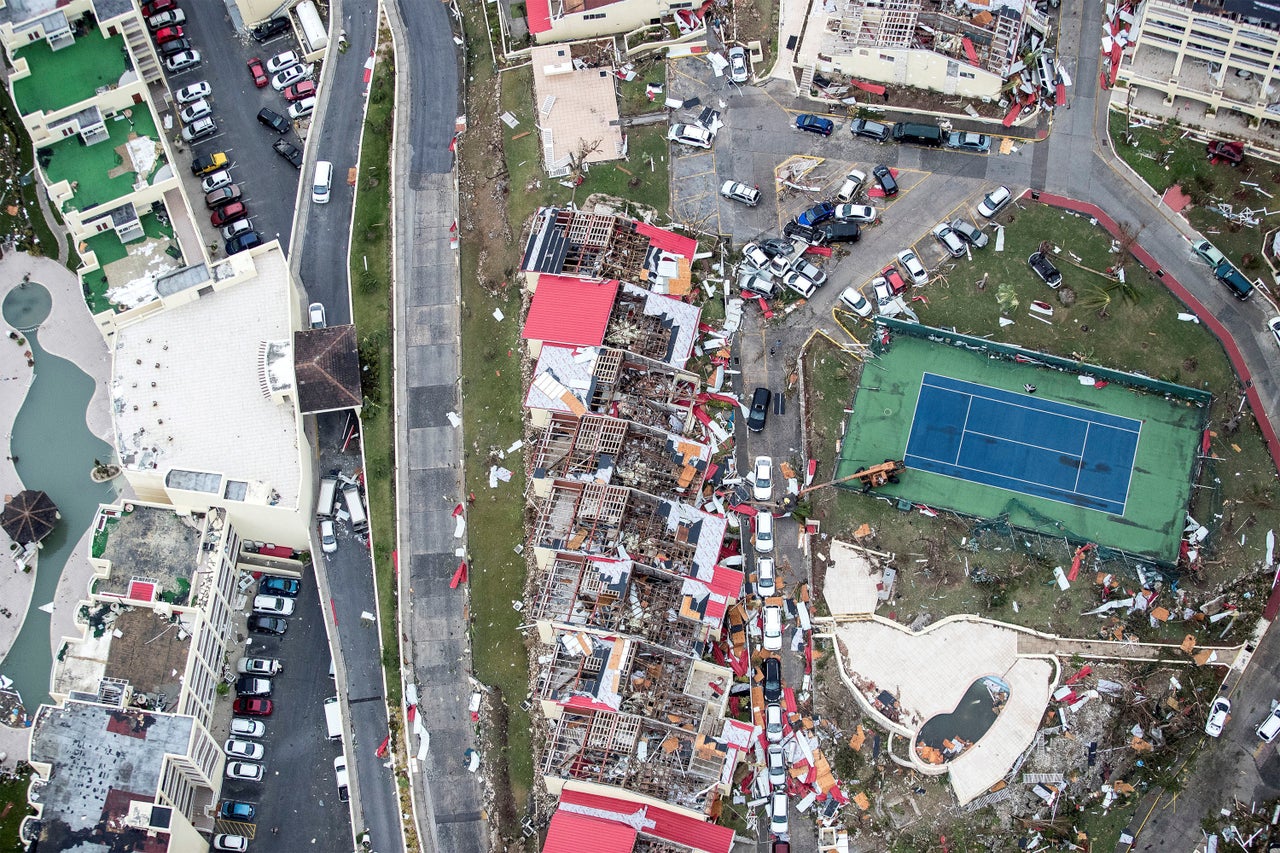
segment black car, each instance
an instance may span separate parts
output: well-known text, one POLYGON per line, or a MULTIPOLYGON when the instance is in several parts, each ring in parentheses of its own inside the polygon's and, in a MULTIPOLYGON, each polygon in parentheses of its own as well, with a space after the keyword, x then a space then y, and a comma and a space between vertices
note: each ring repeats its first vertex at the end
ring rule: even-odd
POLYGON ((283 116, 267 108, 262 108, 257 115, 257 118, 260 123, 272 129, 281 135, 290 129, 290 122, 283 116))
POLYGON ((850 128, 852 135, 868 138, 880 142, 888 141, 890 134, 890 127, 881 123, 864 119, 856 119, 851 124, 850 128))
POLYGON ((262 238, 258 231, 249 231, 240 234, 226 241, 225 248, 227 255, 232 255, 253 248, 262 244, 262 238))
POLYGON ((825 238, 821 230, 819 229, 802 225, 793 220, 786 223, 783 230, 784 235, 789 238, 793 237, 797 237, 810 245, 820 245, 824 242, 825 238))
POLYGON ((775 657, 768 657, 761 663, 761 670, 763 678, 763 691, 765 701, 771 703, 780 701, 782 689, 782 677, 780 660, 775 657))
POLYGON ((747 426, 750 431, 759 432, 763 430, 766 423, 771 395, 770 389, 763 387, 757 387, 753 393, 750 409, 747 421, 747 426))
POLYGON ((220 818, 227 820, 252 821, 256 814, 256 808, 251 804, 246 802, 233 800, 226 800, 221 805, 218 813, 220 818))
POLYGON ((277 635, 283 635, 287 630, 287 619, 263 614, 250 614, 247 624, 250 632, 277 635))
POLYGON ((301 150, 282 139, 278 139, 273 144, 274 150, 282 157, 291 163, 297 169, 301 168, 303 158, 301 150))
POLYGON ((251 34, 254 39, 259 42, 264 42, 286 31, 291 27, 288 18, 273 18, 252 28, 251 34))
POLYGON ((873 174, 881 186, 886 197, 891 197, 899 193, 899 188, 894 178, 890 169, 885 165, 881 164, 874 167, 873 174))
POLYGON ((181 52, 193 49, 193 43, 188 38, 178 38, 159 46, 158 50, 162 57, 170 57, 181 52))
POLYGON ((857 222, 847 221, 828 222, 818 229, 826 243, 849 242, 857 242, 860 238, 860 227, 857 222))
POLYGON ((237 678, 235 685, 237 696, 269 696, 271 692, 271 683, 269 679, 248 675, 244 675, 237 678))
POLYGON ((1062 281, 1061 273, 1044 253, 1036 252, 1028 257, 1028 263, 1036 274, 1050 287, 1056 289, 1061 285, 1062 281))

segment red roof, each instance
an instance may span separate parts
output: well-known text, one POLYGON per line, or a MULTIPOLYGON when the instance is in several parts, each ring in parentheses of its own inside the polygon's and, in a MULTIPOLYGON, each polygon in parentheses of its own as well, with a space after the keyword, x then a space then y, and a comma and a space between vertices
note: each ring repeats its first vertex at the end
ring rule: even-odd
POLYGON ((596 281, 545 274, 540 276, 522 333, 522 338, 572 346, 598 346, 603 342, 606 328, 619 285, 618 281, 596 281))
POLYGON ((663 250, 691 259, 696 252, 697 243, 695 239, 679 235, 667 230, 662 229, 637 220, 636 227, 637 232, 649 238, 651 245, 663 250))
POLYGON ((549 0, 527 0, 526 5, 527 23, 530 33, 537 34, 545 32, 551 29, 551 21, 549 0))
POLYGON ((547 836, 542 848, 543 853, 578 853, 588 850, 604 853, 632 853, 637 830, 626 824, 568 811, 557 809, 550 823, 547 836))
MULTIPOLYGON (((654 805, 626 799, 590 794, 583 792, 566 789, 561 792, 561 802, 625 815, 643 811, 645 820, 641 831, 645 835, 679 844, 709 853, 729 853, 733 845, 734 833, 732 829, 680 814, 654 805)), ((587 849, 604 851, 598 843, 586 847, 575 848, 574 852, 587 849)), ((544 845, 543 853, 553 849, 544 845)), ((557 848, 568 853, 569 848, 557 848)), ((620 795, 627 792, 619 790, 620 795)))
POLYGON ((740 595, 743 587, 743 572, 723 566, 718 565, 714 567, 713 579, 709 586, 713 593, 737 599, 740 595))

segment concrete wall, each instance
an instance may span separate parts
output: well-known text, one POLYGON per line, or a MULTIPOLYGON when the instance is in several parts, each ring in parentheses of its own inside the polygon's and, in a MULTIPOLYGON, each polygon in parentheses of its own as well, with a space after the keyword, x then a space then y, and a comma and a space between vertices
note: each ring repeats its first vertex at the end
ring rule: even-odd
POLYGON ((676 8, 692 9, 699 5, 685 0, 619 0, 610 4, 553 19, 551 29, 545 32, 533 35, 535 42, 541 44, 598 37, 625 33, 669 15, 676 8))
POLYGON ((837 71, 862 80, 917 87, 963 97, 997 99, 1004 81, 998 75, 933 51, 921 49, 865 47, 853 49, 850 53, 834 55, 830 62, 817 63, 817 71, 837 71))

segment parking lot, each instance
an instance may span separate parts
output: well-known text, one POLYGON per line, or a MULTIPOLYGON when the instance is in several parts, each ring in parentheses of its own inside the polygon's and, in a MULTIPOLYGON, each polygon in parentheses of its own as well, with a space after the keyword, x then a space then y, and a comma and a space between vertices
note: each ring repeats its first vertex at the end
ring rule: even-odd
POLYGON ((211 224, 199 178, 192 176, 190 166, 193 157, 223 151, 227 156, 233 181, 240 187, 254 229, 267 241, 278 238, 287 252, 300 171, 274 151, 271 144, 281 137, 302 150, 296 128, 282 135, 257 122, 258 111, 265 107, 287 116, 287 100, 270 85, 257 89, 246 62, 256 56, 265 63, 272 57, 287 50, 302 52, 291 30, 261 45, 246 34, 236 32, 223 4, 214 0, 179 0, 187 18, 182 25, 186 37, 202 55, 202 64, 185 71, 166 74, 172 91, 205 80, 213 89, 209 99, 217 132, 190 145, 181 139, 176 104, 168 114, 174 117, 168 133, 178 155, 176 172, 182 180, 206 245, 216 244, 221 255, 225 241, 211 224))
MULTIPOLYGON (((265 748, 262 783, 224 779, 222 798, 254 803, 257 813, 252 823, 217 820, 215 830, 259 839, 256 848, 273 850, 304 849, 323 851, 348 851, 353 843, 347 803, 339 802, 332 759, 343 751, 340 741, 328 741, 322 702, 337 691, 329 674, 330 654, 322 620, 324 616, 311 571, 304 573, 294 615, 288 617, 288 630, 282 637, 247 632, 242 621, 237 631, 245 639, 239 652, 231 655, 232 668, 240 656, 278 658, 283 664, 283 671, 272 679, 272 715, 252 718, 263 721, 267 730, 259 741, 265 748)), ((220 744, 228 738, 234 689, 220 702, 219 727, 213 734, 220 744)), ((248 588, 245 609, 250 609, 258 587, 257 582, 248 588)))

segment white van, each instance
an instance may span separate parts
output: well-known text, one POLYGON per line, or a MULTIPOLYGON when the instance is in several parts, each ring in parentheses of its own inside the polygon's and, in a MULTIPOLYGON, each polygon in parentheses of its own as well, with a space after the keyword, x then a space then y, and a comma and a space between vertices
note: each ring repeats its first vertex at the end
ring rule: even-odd
POLYGON ((343 488, 343 493, 348 513, 350 514, 352 528, 357 531, 362 531, 368 528, 368 521, 364 506, 358 488, 354 485, 348 485, 343 488))
POLYGON ((312 201, 317 204, 325 204, 329 202, 333 168, 332 163, 328 161, 317 161, 315 168, 312 190, 312 201))
POLYGON ((320 481, 320 485, 316 508, 317 518, 331 518, 333 514, 338 484, 336 477, 323 477, 320 481))
POLYGON ((324 700, 324 709, 327 731, 327 735, 330 740, 341 740, 343 733, 340 707, 338 697, 334 696, 324 700))

